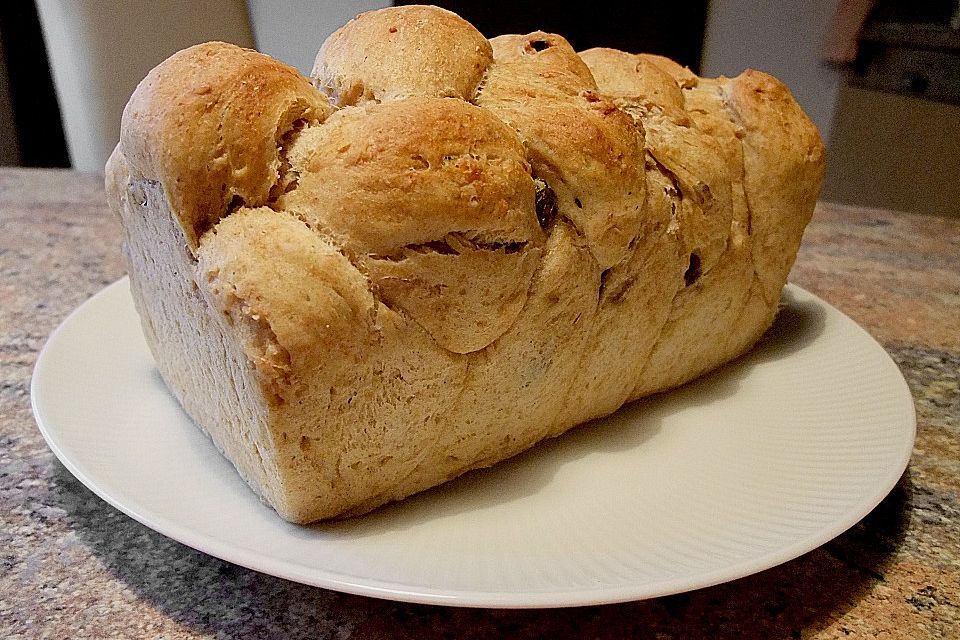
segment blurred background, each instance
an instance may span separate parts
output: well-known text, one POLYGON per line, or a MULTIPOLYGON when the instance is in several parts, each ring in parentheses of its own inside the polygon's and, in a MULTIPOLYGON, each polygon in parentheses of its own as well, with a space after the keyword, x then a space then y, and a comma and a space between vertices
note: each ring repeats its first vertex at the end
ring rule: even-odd
MULTIPOLYGON (((582 2, 573 10, 557 10, 557 3, 533 2, 496 3, 468 1, 434 3, 460 13, 487 36, 543 30, 562 34, 579 50, 599 45, 666 55, 707 76, 736 75, 746 67, 768 71, 785 82, 819 128, 828 147, 829 165, 822 200, 932 214, 960 216, 960 0, 763 0, 673 0, 669 2, 582 2)), ((67 167, 99 172, 118 138, 120 112, 137 83, 154 66, 178 49, 203 41, 221 40, 256 48, 309 73, 319 44, 336 28, 362 11, 405 2, 290 0, 6 0, 0 3, 0 166, 67 167)))

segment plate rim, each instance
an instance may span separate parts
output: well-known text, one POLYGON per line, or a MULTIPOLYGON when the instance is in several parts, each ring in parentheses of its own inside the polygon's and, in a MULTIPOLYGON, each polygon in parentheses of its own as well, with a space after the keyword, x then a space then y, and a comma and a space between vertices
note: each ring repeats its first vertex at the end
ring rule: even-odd
POLYGON ((906 440, 896 465, 891 465, 883 481, 828 527, 821 528, 803 536, 791 544, 742 562, 691 575, 617 587, 604 586, 591 589, 502 593, 482 590, 444 589, 405 586, 397 581, 351 577, 341 572, 314 568, 261 554, 255 554, 231 542, 196 531, 159 514, 145 512, 117 497, 64 451, 55 429, 50 427, 43 404, 46 391, 43 379, 54 346, 81 317, 106 298, 125 294, 116 290, 129 286, 129 277, 125 276, 99 290, 71 311, 48 337, 37 357, 31 377, 30 398, 32 412, 44 441, 63 466, 88 489, 118 511, 162 535, 203 553, 248 569, 294 582, 350 594, 410 603, 479 608, 550 608, 609 604, 655 598, 709 587, 746 577, 791 561, 817 548, 853 527, 876 507, 895 487, 911 460, 917 431, 916 403, 901 370, 882 344, 850 317, 815 294, 793 283, 787 283, 783 290, 796 292, 808 297, 820 307, 852 324, 870 348, 883 353, 886 367, 895 373, 904 408, 909 404, 908 423, 903 425, 906 440))

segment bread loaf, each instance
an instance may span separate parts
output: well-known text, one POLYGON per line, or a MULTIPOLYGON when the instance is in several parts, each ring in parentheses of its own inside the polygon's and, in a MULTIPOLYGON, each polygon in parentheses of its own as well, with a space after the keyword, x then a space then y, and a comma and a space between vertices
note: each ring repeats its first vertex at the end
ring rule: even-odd
POLYGON ((703 79, 665 58, 596 48, 579 54, 559 35, 540 32, 487 39, 457 15, 433 7, 401 7, 363 14, 332 35, 321 47, 311 81, 266 55, 221 43, 202 44, 177 53, 154 69, 137 88, 123 114, 121 139, 107 166, 107 196, 122 220, 132 294, 161 375, 182 405, 258 494, 288 520, 301 523, 361 513, 494 463, 643 396, 680 385, 747 351, 771 323, 821 182, 824 164, 820 137, 783 84, 765 74, 750 70, 735 78, 703 79))

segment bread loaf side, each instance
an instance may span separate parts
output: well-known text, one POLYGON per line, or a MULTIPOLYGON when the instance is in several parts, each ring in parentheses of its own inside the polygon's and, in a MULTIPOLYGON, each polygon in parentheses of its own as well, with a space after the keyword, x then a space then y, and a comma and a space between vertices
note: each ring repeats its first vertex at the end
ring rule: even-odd
POLYGON ((701 79, 667 59, 598 48, 577 54, 562 37, 544 32, 487 39, 457 15, 432 7, 399 7, 363 14, 332 35, 320 50, 311 81, 265 55, 216 42, 175 53, 138 86, 124 113, 120 143, 107 165, 107 196, 122 220, 133 296, 159 371, 184 408, 259 495, 288 520, 301 523, 361 513, 502 460, 588 420, 611 413, 627 402, 686 382, 747 351, 770 325, 823 178, 823 148, 816 130, 781 83, 755 70, 735 78, 701 79))

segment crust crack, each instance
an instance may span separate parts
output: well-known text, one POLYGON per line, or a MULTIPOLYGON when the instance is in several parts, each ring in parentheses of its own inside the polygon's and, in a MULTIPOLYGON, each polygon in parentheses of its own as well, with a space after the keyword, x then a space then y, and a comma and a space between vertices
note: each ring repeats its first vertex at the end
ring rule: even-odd
POLYGON ((530 243, 526 241, 484 241, 475 236, 471 237, 469 233, 459 232, 452 232, 437 240, 408 244, 388 253, 382 254, 372 254, 368 257, 373 260, 401 261, 407 259, 413 255, 421 255, 432 254, 448 256, 461 255, 470 251, 480 251, 501 252, 508 255, 524 251, 530 243))

